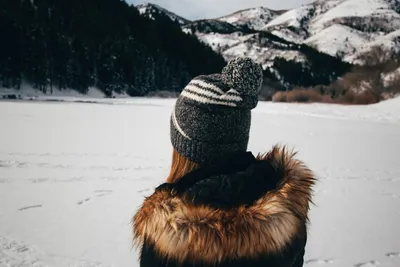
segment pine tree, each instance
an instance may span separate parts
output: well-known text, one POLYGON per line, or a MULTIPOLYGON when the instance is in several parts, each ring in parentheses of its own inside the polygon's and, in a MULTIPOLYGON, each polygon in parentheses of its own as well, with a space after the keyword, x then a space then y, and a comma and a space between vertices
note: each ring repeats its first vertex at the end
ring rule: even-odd
POLYGON ((194 76, 219 71, 226 64, 224 59, 194 37, 183 33, 179 25, 162 14, 154 14, 154 20, 141 16, 136 8, 121 0, 52 0, 42 1, 20 0, 2 0, 0 4, 0 35, 5 41, 0 42, 0 86, 18 88, 24 80, 43 92, 52 92, 55 88, 62 89, 71 88, 85 94, 90 86, 96 86, 110 96, 115 92, 121 93, 125 91, 133 95, 143 95, 154 90, 178 90, 187 81, 194 76))

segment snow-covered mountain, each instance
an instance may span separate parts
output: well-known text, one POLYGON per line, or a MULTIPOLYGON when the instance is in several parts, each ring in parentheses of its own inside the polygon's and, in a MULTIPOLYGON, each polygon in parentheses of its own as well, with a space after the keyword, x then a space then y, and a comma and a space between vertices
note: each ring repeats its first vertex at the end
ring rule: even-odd
MULTIPOLYGON (((270 54, 292 58, 294 54, 278 53, 274 51, 266 52, 269 48, 262 45, 258 46, 248 42, 261 31, 269 32, 287 41, 298 44, 306 44, 320 51, 342 59, 349 62, 357 62, 358 55, 368 52, 373 45, 382 45, 389 49, 400 50, 400 0, 318 0, 288 11, 276 11, 263 7, 259 7, 238 11, 232 14, 211 20, 189 21, 156 5, 149 4, 138 6, 140 13, 163 12, 181 24, 185 32, 196 34, 198 38, 208 44, 215 50, 223 54, 227 60, 234 55, 241 54, 251 55, 265 65, 264 59, 270 54)), ((302 59, 298 55, 295 59, 302 59)))
MULTIPOLYGON (((247 26, 251 29, 269 32, 290 42, 300 44, 306 44, 320 51, 342 59, 349 62, 357 62, 357 58, 363 53, 367 53, 375 45, 382 45, 389 49, 400 50, 400 0, 318 0, 312 3, 284 12, 275 11, 264 8, 256 8, 240 11, 215 20, 227 22, 235 26, 247 26)), ((228 58, 233 54, 247 53, 257 58, 264 58, 265 51, 256 46, 247 46, 248 49, 244 48, 248 39, 237 33, 221 36, 221 32, 208 33, 202 32, 197 32, 197 36, 202 40, 208 43, 228 58), (226 47, 227 40, 238 48, 236 52, 234 47, 229 47, 229 52, 219 47, 226 47)), ((286 56, 291 58, 292 54, 286 56)))
POLYGON ((252 8, 238 11, 232 14, 218 18, 215 20, 226 22, 236 26, 246 26, 251 29, 258 30, 262 29, 267 24, 272 20, 284 12, 285 11, 276 11, 263 7, 255 7, 257 8, 252 8))
POLYGON ((299 45, 292 43, 266 32, 251 32, 245 33, 237 29, 235 31, 229 27, 230 32, 227 32, 228 28, 227 26, 223 31, 216 31, 212 32, 206 31, 197 31, 196 34, 199 39, 205 43, 211 46, 212 49, 222 54, 227 61, 229 61, 239 56, 246 56, 251 58, 262 65, 265 69, 271 66, 276 58, 282 58, 288 60, 293 60, 297 62, 302 62, 306 61, 304 54, 299 51, 299 45))
POLYGON ((162 13, 168 16, 172 20, 177 22, 181 25, 184 25, 190 22, 190 20, 188 20, 174 13, 167 10, 168 9, 163 8, 158 5, 150 3, 146 3, 144 4, 138 5, 135 7, 139 10, 140 14, 145 15, 151 18, 153 13, 154 14, 162 13))
POLYGON ((227 22, 218 20, 198 20, 186 24, 182 26, 183 31, 187 33, 199 35, 197 34, 214 34, 212 33, 230 34, 236 32, 242 32, 242 33, 251 31, 249 29, 242 25, 238 25, 236 26, 227 22))
MULTIPOLYGON (((228 61, 237 56, 246 56, 251 57, 271 73, 272 78, 286 84, 308 86, 312 85, 302 79, 307 75, 309 80, 318 80, 323 83, 336 78, 349 69, 347 65, 340 62, 358 63, 358 57, 364 53, 368 53, 373 46, 382 45, 389 49, 400 51, 400 0, 318 0, 288 11, 276 11, 261 7, 246 9, 219 18, 193 21, 178 18, 184 32, 196 35, 198 39, 207 44, 215 51, 221 54, 228 61), (300 78, 287 82, 296 74, 300 78), (320 62, 331 62, 321 66, 320 62)), ((172 19, 177 20, 177 15, 158 7, 159 12, 166 12, 172 19)))
POLYGON ((318 0, 314 2, 289 11, 279 16, 272 20, 266 25, 262 29, 288 40, 299 43, 304 43, 314 47, 320 51, 327 53, 331 55, 340 57, 349 62, 354 62, 360 53, 367 52, 370 47, 377 44, 381 44, 391 49, 400 49, 399 43, 400 15, 400 0, 318 0))

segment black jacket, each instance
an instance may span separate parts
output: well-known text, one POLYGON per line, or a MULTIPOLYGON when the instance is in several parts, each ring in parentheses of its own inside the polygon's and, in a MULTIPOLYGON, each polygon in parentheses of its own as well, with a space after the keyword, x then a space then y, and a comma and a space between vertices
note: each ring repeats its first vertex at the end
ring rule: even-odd
POLYGON ((250 153, 242 153, 207 166, 188 174, 176 183, 160 185, 152 195, 147 198, 133 218, 134 241, 141 247, 140 267, 195 267, 204 267, 208 266, 223 267, 267 266, 272 267, 299 267, 303 265, 303 259, 307 236, 308 212, 312 194, 312 188, 315 182, 314 175, 302 162, 295 159, 295 154, 275 146, 269 153, 256 158, 250 153))

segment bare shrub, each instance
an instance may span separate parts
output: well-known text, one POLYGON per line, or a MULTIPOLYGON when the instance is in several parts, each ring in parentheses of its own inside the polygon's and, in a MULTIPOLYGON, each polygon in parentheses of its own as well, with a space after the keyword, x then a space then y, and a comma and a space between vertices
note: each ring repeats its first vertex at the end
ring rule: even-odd
POLYGON ((327 95, 321 95, 321 101, 319 102, 324 103, 335 103, 333 99, 332 100, 331 96, 327 95))
POLYGON ((320 102, 324 100, 324 98, 319 91, 314 89, 300 88, 296 88, 292 90, 285 92, 278 92, 273 95, 272 100, 274 102, 292 102, 303 103, 320 102))
POLYGON ((387 92, 390 94, 396 95, 396 94, 400 93, 400 71, 396 71, 398 72, 396 73, 389 78, 389 81, 387 81, 387 92))
POLYGON ((146 95, 147 97, 160 98, 176 98, 180 95, 179 94, 178 92, 166 91, 152 91, 146 95))
POLYGON ((309 102, 319 102, 323 99, 320 93, 313 89, 298 88, 288 92, 288 102, 311 103, 309 102))
POLYGON ((387 85, 385 81, 385 75, 394 71, 400 66, 399 58, 396 53, 381 46, 374 46, 369 52, 362 55, 357 59, 361 61, 362 65, 354 67, 352 71, 344 76, 343 79, 357 91, 360 93, 364 91, 368 91, 375 97, 375 102, 380 102, 383 98, 383 94, 392 91, 393 87, 387 85))
POLYGON ((275 102, 288 102, 287 99, 287 92, 279 91, 275 93, 272 97, 272 101, 275 102))
POLYGON ((324 103, 356 105, 364 105, 371 104, 376 102, 374 95, 370 92, 366 91, 359 93, 350 90, 344 91, 340 88, 323 88, 327 89, 325 94, 321 94, 321 92, 315 88, 298 88, 291 91, 285 92, 279 92, 275 93, 272 99, 273 102, 283 102, 306 103, 324 103), (334 95, 334 97, 331 96, 334 95))
POLYGON ((296 88, 290 91, 284 92, 278 92, 273 95, 272 101, 277 102, 300 102, 304 103, 317 102, 329 103, 352 104, 362 105, 376 103, 400 93, 400 71, 395 72, 400 66, 400 57, 390 50, 386 49, 382 46, 374 46, 368 53, 361 55, 358 59, 363 65, 355 65, 350 72, 346 74, 328 86, 316 86, 312 88, 296 88))
POLYGON ((367 105, 376 103, 376 99, 374 95, 367 91, 357 95, 354 99, 353 104, 360 105, 367 105))
POLYGON ((356 93, 352 91, 349 91, 345 94, 335 99, 335 103, 341 104, 360 105, 366 105, 376 103, 376 100, 374 96, 368 91, 367 91, 360 93, 356 93))

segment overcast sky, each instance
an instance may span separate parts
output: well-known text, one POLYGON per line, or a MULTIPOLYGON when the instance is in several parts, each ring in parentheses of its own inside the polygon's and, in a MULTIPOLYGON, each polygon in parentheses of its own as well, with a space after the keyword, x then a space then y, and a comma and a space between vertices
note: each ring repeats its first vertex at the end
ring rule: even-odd
POLYGON ((282 9, 289 9, 297 7, 307 3, 313 2, 313 0, 152 0, 148 1, 140 0, 126 0, 127 2, 135 4, 141 4, 145 2, 150 2, 161 6, 185 18, 193 20, 196 19, 220 17, 234 12, 243 9, 254 7, 262 6, 277 10, 282 9))

